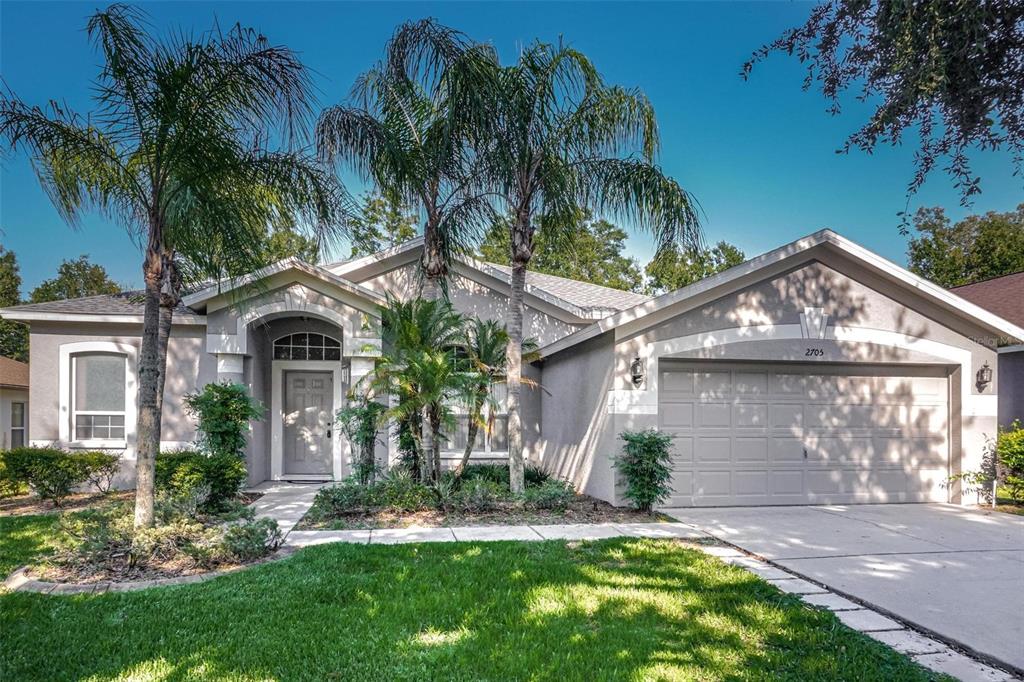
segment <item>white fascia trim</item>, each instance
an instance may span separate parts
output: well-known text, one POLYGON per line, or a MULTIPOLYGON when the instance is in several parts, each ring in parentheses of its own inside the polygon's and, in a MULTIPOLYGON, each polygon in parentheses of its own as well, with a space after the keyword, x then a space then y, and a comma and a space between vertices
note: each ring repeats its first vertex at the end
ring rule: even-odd
POLYGON ((1001 354, 1007 353, 1024 352, 1024 343, 1013 345, 1000 347, 997 352, 1001 354))
POLYGON ((72 447, 90 447, 100 449, 124 449, 134 453, 136 438, 138 383, 138 348, 131 344, 109 341, 88 341, 61 344, 59 348, 58 419, 58 435, 60 443, 72 447), (77 353, 104 352, 126 355, 125 397, 125 439, 113 441, 74 441, 71 436, 71 392, 72 388, 71 357, 77 353))
MULTIPOLYGON (((44 321, 90 323, 142 324, 144 320, 144 315, 116 314, 60 313, 54 312, 50 313, 37 311, 19 311, 16 307, 0 309, 0 316, 4 319, 23 322, 44 321)), ((190 314, 173 314, 173 324, 206 326, 206 316, 190 314)))
POLYGON ((339 277, 346 274, 383 261, 392 257, 423 246, 424 239, 421 235, 410 240, 369 255, 350 260, 327 265, 323 267, 339 277))
POLYGON ((917 290, 925 296, 966 317, 971 318, 989 328, 1015 339, 1024 340, 1024 330, 952 293, 917 276, 892 262, 841 236, 828 228, 756 257, 722 272, 628 309, 556 341, 539 350, 541 357, 552 355, 624 324, 638 320, 676 303, 728 285, 768 267, 790 259, 817 246, 827 244, 917 290))
POLYGON ((325 281, 352 294, 365 298, 377 305, 384 305, 386 299, 378 293, 354 283, 322 267, 310 264, 295 257, 288 258, 244 276, 230 280, 223 280, 183 298, 183 302, 190 307, 203 303, 211 299, 277 274, 295 270, 325 281))

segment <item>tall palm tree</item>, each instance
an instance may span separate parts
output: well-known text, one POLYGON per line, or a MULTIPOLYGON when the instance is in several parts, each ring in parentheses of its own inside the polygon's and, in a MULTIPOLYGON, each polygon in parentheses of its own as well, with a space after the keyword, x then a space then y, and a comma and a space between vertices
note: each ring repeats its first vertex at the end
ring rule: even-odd
POLYGON ((470 252, 491 216, 491 202, 479 183, 481 161, 469 143, 472 127, 481 120, 466 114, 471 110, 482 116, 481 107, 456 109, 456 102, 464 103, 472 98, 452 92, 453 85, 472 83, 471 76, 452 77, 459 70, 497 62, 490 47, 470 43, 465 36, 430 19, 400 25, 387 45, 383 60, 358 78, 350 95, 353 104, 330 107, 320 115, 316 130, 317 147, 323 160, 343 163, 372 180, 383 191, 410 206, 418 206, 423 218, 424 247, 421 262, 424 298, 437 299, 443 292, 451 263, 457 255, 470 252))
MULTIPOLYGON (((473 318, 469 323, 463 348, 469 367, 475 374, 475 380, 472 384, 468 402, 468 412, 467 441, 462 459, 457 470, 460 476, 469 463, 479 429, 483 427, 489 429, 493 428, 493 415, 501 406, 497 404, 492 395, 492 387, 504 382, 507 369, 507 353, 509 336, 504 326, 496 321, 473 318), (489 407, 490 418, 485 420, 483 414, 485 405, 489 407)), ((533 339, 526 339, 522 345, 524 362, 536 359, 537 345, 533 339)), ((524 379, 524 383, 533 384, 524 379)))
POLYGON ((653 108, 642 92, 606 85, 589 59, 569 46, 536 43, 523 50, 516 65, 502 68, 481 60, 472 72, 480 91, 489 93, 491 114, 484 119, 492 124, 477 141, 480 154, 487 157, 486 170, 491 187, 501 196, 510 217, 511 299, 508 328, 508 395, 510 475, 513 492, 522 491, 524 470, 520 408, 523 325, 523 295, 528 265, 532 256, 535 225, 572 225, 571 218, 580 207, 629 219, 639 228, 651 232, 660 246, 678 243, 699 246, 701 239, 696 201, 678 183, 664 174, 654 162, 659 140, 653 108))
POLYGON ((410 429, 417 446, 420 478, 425 483, 440 476, 440 436, 442 429, 452 423, 452 406, 464 400, 477 375, 457 362, 456 350, 464 345, 466 320, 447 301, 418 299, 401 302, 389 296, 382 315, 384 353, 377 363, 367 388, 376 394, 394 396, 398 403, 384 415, 396 419, 410 429))
POLYGON ((160 41, 146 33, 144 15, 129 6, 113 5, 89 18, 87 32, 105 62, 95 87, 96 112, 84 118, 53 104, 48 111, 24 103, 11 93, 0 95, 0 136, 29 154, 39 179, 62 217, 74 227, 82 213, 91 207, 119 222, 140 240, 144 250, 143 269, 145 310, 139 362, 136 527, 152 525, 154 461, 159 448, 163 387, 172 314, 187 279, 235 274, 263 265, 265 236, 273 219, 306 224, 322 236, 331 234, 345 197, 336 181, 293 147, 312 117, 309 74, 291 49, 271 45, 263 35, 238 26, 225 33, 216 28, 196 39, 180 32, 160 41), (282 133, 282 145, 275 150, 267 146, 269 132, 282 133))

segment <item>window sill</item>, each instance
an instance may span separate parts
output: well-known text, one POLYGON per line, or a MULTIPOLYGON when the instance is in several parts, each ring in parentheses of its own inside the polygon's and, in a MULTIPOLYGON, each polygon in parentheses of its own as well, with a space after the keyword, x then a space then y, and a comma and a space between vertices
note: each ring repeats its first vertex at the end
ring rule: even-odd
POLYGON ((93 449, 116 450, 123 450, 127 449, 127 444, 126 440, 80 440, 70 442, 67 447, 70 449, 93 449))

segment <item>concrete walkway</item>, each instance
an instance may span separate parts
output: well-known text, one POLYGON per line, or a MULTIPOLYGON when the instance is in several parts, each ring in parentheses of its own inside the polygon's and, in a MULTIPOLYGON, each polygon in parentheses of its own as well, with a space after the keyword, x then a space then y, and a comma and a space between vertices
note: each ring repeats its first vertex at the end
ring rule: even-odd
POLYGON ((805 578, 871 605, 879 610, 1015 670, 1024 670, 1024 517, 941 504, 894 504, 802 507, 686 508, 664 510, 670 515, 805 578))
POLYGON ((317 492, 325 484, 319 483, 311 483, 265 482, 248 489, 248 491, 262 493, 261 497, 249 506, 255 510, 257 518, 268 517, 276 520, 283 536, 287 536, 310 508, 317 492))

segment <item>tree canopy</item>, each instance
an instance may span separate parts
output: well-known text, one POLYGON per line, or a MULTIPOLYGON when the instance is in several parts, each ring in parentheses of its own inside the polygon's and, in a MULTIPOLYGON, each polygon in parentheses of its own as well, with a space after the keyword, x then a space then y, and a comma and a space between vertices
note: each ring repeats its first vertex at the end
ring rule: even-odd
MULTIPOLYGON (((0 244, 0 307, 7 307, 17 305, 21 302, 20 297, 20 289, 22 281, 16 256, 13 251, 7 250, 0 244)), ((28 328, 23 324, 7 320, 0 319, 0 356, 27 362, 29 349, 28 334, 28 328)))
POLYGON ((412 207, 388 195, 378 192, 367 192, 363 198, 362 214, 353 217, 350 229, 351 252, 350 257, 355 257, 369 255, 411 239, 416 235, 418 219, 412 207))
POLYGON ((678 289, 744 262, 745 254, 735 246, 724 241, 720 241, 711 249, 681 249, 675 245, 660 250, 646 267, 645 271, 648 278, 646 286, 647 294, 656 295, 678 289))
MULTIPOLYGON (((581 211, 569 221, 568 226, 557 229, 539 229, 535 231, 534 253, 530 263, 530 270, 638 293, 643 287, 643 274, 636 260, 625 255, 626 232, 605 219, 592 219, 588 212, 581 211)), ((510 231, 506 220, 494 222, 480 247, 480 255, 485 261, 511 266, 510 243, 510 231)))
POLYGON ((73 260, 64 260, 58 268, 57 276, 42 282, 29 295, 29 303, 39 303, 62 300, 105 294, 115 294, 122 290, 118 284, 110 279, 105 269, 100 265, 89 262, 88 255, 84 254, 73 260))
POLYGON ((954 224, 940 207, 918 209, 914 217, 915 235, 908 245, 908 262, 910 270, 943 287, 955 287, 1024 270, 1024 203, 1014 211, 1002 213, 994 212, 969 216, 954 224))
POLYGON ((908 197, 917 191, 934 168, 941 162, 961 193, 961 203, 968 205, 971 196, 980 192, 980 178, 973 171, 967 153, 971 149, 1010 151, 1015 174, 1020 174, 1024 155, 1024 0, 886 2, 862 0, 826 0, 813 8, 806 23, 783 33, 779 38, 757 50, 743 68, 743 77, 748 77, 754 65, 776 51, 795 56, 806 66, 805 90, 817 85, 830 104, 829 112, 839 114, 842 94, 855 89, 859 99, 878 103, 873 115, 841 147, 843 153, 855 147, 870 153, 879 143, 899 145, 907 133, 921 137, 915 156, 916 171, 908 186, 908 197))
POLYGON ((267 263, 274 263, 290 257, 296 257, 306 262, 316 264, 319 260, 321 248, 319 240, 290 228, 274 227, 268 232, 265 250, 266 248, 267 263))

